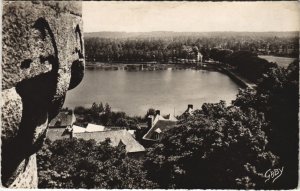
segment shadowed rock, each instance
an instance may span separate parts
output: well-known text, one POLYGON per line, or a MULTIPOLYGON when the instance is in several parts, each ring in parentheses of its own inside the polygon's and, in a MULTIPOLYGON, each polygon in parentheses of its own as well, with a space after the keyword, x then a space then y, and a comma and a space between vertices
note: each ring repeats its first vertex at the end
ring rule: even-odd
POLYGON ((2 183, 5 187, 16 188, 37 188, 37 174, 35 154, 41 147, 44 141, 49 121, 57 115, 64 102, 67 90, 74 88, 80 83, 83 77, 84 69, 84 56, 83 41, 81 31, 82 26, 81 11, 81 2, 27 2, 4 2, 3 6, 2 37, 3 48, 2 51, 3 56, 2 61, 2 99, 1 103, 2 117, 2 146, 1 163, 2 183))

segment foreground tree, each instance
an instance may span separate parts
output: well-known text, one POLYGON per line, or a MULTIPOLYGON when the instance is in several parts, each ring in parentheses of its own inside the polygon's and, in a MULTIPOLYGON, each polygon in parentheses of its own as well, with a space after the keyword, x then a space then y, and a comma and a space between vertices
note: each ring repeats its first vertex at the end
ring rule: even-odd
POLYGON ((234 106, 226 107, 224 101, 218 104, 204 104, 201 110, 196 110, 193 114, 180 121, 179 125, 167 132, 161 142, 149 149, 144 166, 148 171, 148 175, 151 180, 158 183, 161 188, 186 188, 190 189, 195 188, 264 188, 264 174, 267 169, 274 167, 278 159, 270 152, 266 149, 267 139, 263 130, 266 124, 263 115, 252 109, 243 112, 240 108, 234 106))
POLYGON ((88 141, 75 139, 65 139, 52 142, 47 140, 45 145, 41 151, 37 154, 39 182, 39 188, 95 188, 118 189, 149 188, 153 188, 156 186, 152 182, 145 179, 145 173, 142 169, 139 161, 133 159, 127 158, 123 144, 115 148, 115 147, 110 146, 110 140, 98 144, 93 140, 88 141))
POLYGON ((265 114, 265 117, 268 124, 265 128, 268 137, 269 143, 267 146, 272 150, 272 152, 280 157, 279 166, 284 168, 284 173, 276 182, 274 186, 287 189, 296 188, 298 181, 298 144, 299 140, 298 135, 299 131, 298 126, 299 98, 298 94, 299 88, 299 66, 298 61, 295 61, 286 69, 278 67, 270 68, 267 73, 263 75, 263 77, 258 86, 257 90, 244 90, 239 93, 236 100, 234 102, 235 105, 244 109, 252 108, 265 114))

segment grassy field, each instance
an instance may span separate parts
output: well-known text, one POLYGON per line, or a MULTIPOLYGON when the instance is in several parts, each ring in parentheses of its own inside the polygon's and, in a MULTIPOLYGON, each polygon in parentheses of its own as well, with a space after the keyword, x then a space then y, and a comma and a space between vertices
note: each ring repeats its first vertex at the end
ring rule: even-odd
POLYGON ((270 62, 274 62, 278 64, 278 65, 282 67, 287 68, 289 64, 293 62, 293 61, 297 59, 297 58, 282 57, 267 55, 261 55, 258 57, 265 59, 270 62))

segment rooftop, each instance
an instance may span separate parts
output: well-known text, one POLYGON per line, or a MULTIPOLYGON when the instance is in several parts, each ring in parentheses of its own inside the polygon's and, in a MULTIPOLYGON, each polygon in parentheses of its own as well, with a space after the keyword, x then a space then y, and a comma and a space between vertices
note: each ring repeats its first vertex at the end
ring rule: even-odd
POLYGON ((146 123, 139 123, 138 126, 139 129, 144 129, 148 127, 148 124, 146 123))
POLYGON ((97 142, 101 142, 105 141, 106 138, 110 138, 112 147, 113 146, 118 146, 120 142, 120 141, 124 144, 126 145, 126 150, 128 153, 135 152, 140 152, 145 151, 145 148, 137 142, 127 130, 112 130, 108 131, 89 132, 79 133, 75 133, 74 132, 73 137, 80 139, 88 140, 93 139, 97 142))
POLYGON ((86 132, 86 128, 75 125, 72 126, 73 133, 81 133, 86 132))
POLYGON ((54 127, 61 127, 72 126, 72 125, 75 121, 76 120, 74 115, 72 111, 73 110, 63 110, 65 111, 60 111, 58 115, 53 119, 50 122, 48 126, 51 128, 54 127))
POLYGON ((105 130, 105 127, 101 125, 98 125, 89 123, 86 128, 86 132, 90 132, 103 131, 105 130))
POLYGON ((169 115, 165 116, 165 119, 173 121, 177 121, 176 117, 174 115, 168 114, 169 115))
POLYGON ((143 139, 150 140, 156 140, 155 135, 155 133, 159 133, 164 132, 172 128, 176 125, 177 121, 167 120, 158 120, 154 126, 147 132, 148 133, 144 135, 143 139))
POLYGON ((47 131, 46 138, 51 139, 49 140, 53 141, 66 138, 70 138, 70 134, 66 133, 63 132, 65 132, 65 128, 49 128, 47 131))

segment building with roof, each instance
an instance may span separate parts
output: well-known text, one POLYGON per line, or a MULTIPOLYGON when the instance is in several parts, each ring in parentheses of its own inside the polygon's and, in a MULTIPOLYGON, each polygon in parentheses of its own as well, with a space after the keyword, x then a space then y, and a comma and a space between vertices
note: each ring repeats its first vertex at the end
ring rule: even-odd
POLYGON ((196 57, 196 62, 202 62, 203 60, 203 55, 199 52, 197 52, 196 57))
POLYGON ((193 115, 193 105, 192 104, 188 104, 188 107, 184 113, 186 113, 192 115, 193 115))
POLYGON ((61 126, 57 127, 52 127, 48 129, 47 134, 47 138, 48 138, 52 141, 54 141, 60 139, 68 138, 72 137, 74 133, 94 132, 104 131, 105 129, 105 127, 101 125, 90 124, 89 123, 87 127, 82 127, 75 125, 69 126, 69 125, 65 128, 61 126))
POLYGON ((91 132, 104 131, 105 130, 105 126, 93 124, 89 123, 85 129, 86 132, 91 132))
POLYGON ((72 126, 70 130, 71 131, 74 133, 92 132, 104 131, 106 129, 105 126, 93 124, 89 123, 87 126, 88 127, 82 127, 75 125, 72 126))
POLYGON ((55 118, 51 120, 48 126, 50 128, 63 128, 72 127, 73 124, 76 120, 76 118, 72 110, 66 109, 64 109, 59 112, 59 113, 55 118))
POLYGON ((51 128, 47 129, 46 139, 47 138, 53 142, 53 141, 63 139, 70 138, 70 134, 71 133, 67 132, 65 128, 51 128))
POLYGON ((130 133, 135 139, 135 134, 136 130, 127 130, 129 134, 130 133))
POLYGON ((149 130, 148 131, 143 137, 143 143, 146 145, 150 145, 155 142, 161 140, 163 133, 172 128, 175 127, 176 124, 178 120, 173 116, 171 114, 169 115, 165 118, 164 117, 160 115, 160 111, 158 110, 157 109, 155 116, 155 117, 150 115, 148 118, 148 126, 149 130))
POLYGON ((88 140, 94 140, 97 142, 101 142, 105 141, 105 139, 109 138, 112 146, 117 146, 121 144, 125 145, 126 151, 128 156, 137 159, 143 157, 144 153, 145 153, 145 149, 140 143, 135 140, 133 134, 132 136, 132 131, 122 130, 115 130, 99 131, 87 132, 85 128, 74 125, 72 129, 68 128, 49 128, 47 131, 47 138, 51 140, 52 141, 63 139, 67 139, 74 138, 88 140))
POLYGON ((77 133, 73 133, 73 138, 88 140, 94 139, 97 142, 101 142, 105 141, 105 139, 109 138, 112 146, 118 146, 120 143, 125 145, 126 151, 129 157, 138 158, 142 157, 145 151, 145 148, 133 138, 133 136, 126 130, 110 130, 108 131, 89 132, 77 133))
POLYGON ((59 113, 55 118, 51 120, 48 126, 46 137, 52 141, 53 141, 66 138, 70 138, 70 133, 65 129, 71 129, 76 119, 74 114, 72 110, 66 109, 62 109, 59 113))
POLYGON ((71 131, 74 133, 81 133, 86 132, 86 128, 75 125, 73 125, 71 131))

